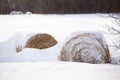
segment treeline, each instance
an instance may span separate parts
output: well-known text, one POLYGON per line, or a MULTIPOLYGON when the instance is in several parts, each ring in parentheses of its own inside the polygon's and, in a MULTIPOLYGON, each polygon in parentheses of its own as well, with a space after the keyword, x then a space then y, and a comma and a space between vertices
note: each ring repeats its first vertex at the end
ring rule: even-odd
POLYGON ((120 11, 120 0, 0 0, 0 14, 8 14, 12 11, 23 11, 21 12, 31 11, 32 13, 41 14, 50 14, 54 13, 63 14, 70 13, 68 14, 73 13, 119 13, 120 11))

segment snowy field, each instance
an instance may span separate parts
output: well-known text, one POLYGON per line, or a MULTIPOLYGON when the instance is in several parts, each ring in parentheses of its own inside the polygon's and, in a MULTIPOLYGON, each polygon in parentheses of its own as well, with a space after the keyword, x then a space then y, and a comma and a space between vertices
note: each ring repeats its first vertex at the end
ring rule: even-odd
MULTIPOLYGON (((16 15, 4 16, 0 15, 0 80, 81 80, 79 79, 88 80, 120 80, 120 76, 119 75, 120 71, 120 67, 119 65, 105 64, 87 64, 81 63, 65 62, 61 62, 58 60, 58 56, 60 53, 61 47, 66 37, 72 33, 78 31, 105 31, 105 28, 103 28, 104 24, 112 24, 111 19, 106 16, 108 15, 102 14, 84 14, 76 15, 78 14, 74 15, 20 15, 14 16, 16 15), (58 42, 58 44, 53 47, 46 49, 42 50, 25 48, 22 52, 18 53, 17 54, 15 49, 19 38, 24 35, 24 36, 29 33, 47 33, 52 35, 58 42)), ((110 43, 110 38, 105 35, 105 37, 108 43, 110 43)))
POLYGON ((57 62, 30 62, 28 63, 8 63, 0 64, 0 80, 120 80, 120 66, 116 65, 104 64, 91 64, 77 63, 57 62))
MULTIPOLYGON (((22 15, 14 16, 16 15, 6 16, 0 16, 0 54, 0 62, 6 62, 31 61, 56 61, 60 51, 62 44, 67 36, 74 32, 79 31, 104 31, 104 27, 103 29, 104 24, 110 24, 110 20, 111 21, 109 18, 105 18, 108 16, 104 14, 85 14, 87 15, 82 14, 80 15, 22 15), (52 35, 58 42, 59 43, 55 46, 51 48, 43 50, 29 49, 24 49, 20 54, 16 54, 16 46, 18 42, 18 39, 25 36, 27 39, 26 34, 28 34, 29 33, 47 33, 52 35)), ((25 41, 21 42, 24 43, 25 41)))

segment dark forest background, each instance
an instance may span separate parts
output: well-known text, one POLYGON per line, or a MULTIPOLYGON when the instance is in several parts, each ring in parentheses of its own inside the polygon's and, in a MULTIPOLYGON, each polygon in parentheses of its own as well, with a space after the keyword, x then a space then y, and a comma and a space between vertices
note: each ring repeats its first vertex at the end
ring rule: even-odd
POLYGON ((12 11, 20 11, 25 12, 29 11, 33 13, 40 14, 53 14, 51 13, 58 14, 56 13, 60 14, 64 14, 69 13, 69 14, 78 13, 76 14, 83 13, 119 13, 120 11, 120 0, 0 0, 0 14, 8 14, 12 11))

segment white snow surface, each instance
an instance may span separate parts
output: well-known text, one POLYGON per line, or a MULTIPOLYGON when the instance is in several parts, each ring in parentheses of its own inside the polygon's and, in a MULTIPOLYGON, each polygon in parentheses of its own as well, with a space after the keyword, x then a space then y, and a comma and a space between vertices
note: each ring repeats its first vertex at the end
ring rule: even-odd
MULTIPOLYGON (((106 23, 112 24, 109 18, 104 18, 108 15, 104 14, 90 14, 70 15, 36 15, 33 14, 29 15, 4 15, 0 15, 0 80, 120 80, 120 67, 119 65, 105 64, 88 64, 84 63, 68 62, 62 62, 58 61, 57 57, 58 57, 60 50, 60 49, 64 42, 63 42, 66 37, 72 33, 78 31, 104 31, 104 29, 102 26, 106 23), (19 41, 17 40, 29 33, 46 33, 50 34, 57 39, 58 43, 56 46, 47 49, 41 50, 30 48, 23 49, 23 51, 17 54, 15 48, 19 41), (10 63, 13 62, 15 63, 10 63)), ((107 38, 107 42, 110 41, 108 36, 107 38)), ((25 41, 23 39, 23 43, 27 40, 28 36, 25 41)))
POLYGON ((119 76, 120 70, 120 66, 118 65, 102 64, 87 64, 83 63, 67 62, 33 62, 35 63, 31 62, 26 62, 28 63, 24 62, 26 63, 0 63, 0 80, 120 80, 120 74, 119 76))

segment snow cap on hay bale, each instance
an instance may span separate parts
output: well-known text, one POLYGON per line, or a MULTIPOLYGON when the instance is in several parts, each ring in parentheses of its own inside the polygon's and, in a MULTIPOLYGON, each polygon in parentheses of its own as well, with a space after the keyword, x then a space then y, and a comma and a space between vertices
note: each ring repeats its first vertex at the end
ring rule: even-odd
POLYGON ((68 37, 63 46, 60 54, 59 59, 62 61, 67 61, 80 62, 91 63, 95 64, 104 63, 108 63, 109 61, 109 50, 105 40, 101 32, 78 32, 74 33, 69 36, 68 37))
POLYGON ((40 34, 35 34, 31 36, 30 35, 28 39, 26 39, 27 36, 22 39, 19 44, 16 48, 17 53, 18 52, 22 51, 23 48, 32 48, 41 49, 45 49, 53 46, 57 44, 57 42, 51 35, 44 33, 38 33, 40 34), (23 40, 23 44, 22 42, 23 40))

